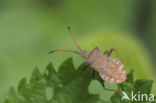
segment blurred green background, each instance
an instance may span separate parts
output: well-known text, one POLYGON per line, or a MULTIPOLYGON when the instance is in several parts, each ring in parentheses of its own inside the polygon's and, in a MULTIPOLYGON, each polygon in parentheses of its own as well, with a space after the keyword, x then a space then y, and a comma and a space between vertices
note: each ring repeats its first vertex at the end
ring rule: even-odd
MULTIPOLYGON (((146 78, 156 80, 154 75, 156 72, 155 68, 156 54, 156 1, 154 0, 85 0, 0 0, 0 102, 4 101, 7 96, 8 91, 11 86, 16 87, 21 78, 27 76, 25 77, 29 78, 33 69, 37 66, 43 72, 48 63, 52 62, 56 69, 57 69, 62 62, 68 58, 72 56, 74 59, 74 63, 76 67, 85 61, 81 57, 74 54, 68 53, 56 53, 51 55, 47 55, 50 50, 59 49, 68 49, 77 50, 66 28, 68 26, 70 26, 81 47, 89 51, 97 45, 103 53, 105 49, 116 48, 124 61, 132 64, 125 67, 128 72, 132 67, 135 71, 135 78, 146 78)), ((96 88, 101 86, 94 80, 90 87, 90 92, 95 93, 99 93, 101 98, 105 100, 105 96, 103 92, 102 88, 96 88)), ((153 91, 156 90, 154 87, 153 91)), ((109 83, 108 86, 111 87, 109 83)))

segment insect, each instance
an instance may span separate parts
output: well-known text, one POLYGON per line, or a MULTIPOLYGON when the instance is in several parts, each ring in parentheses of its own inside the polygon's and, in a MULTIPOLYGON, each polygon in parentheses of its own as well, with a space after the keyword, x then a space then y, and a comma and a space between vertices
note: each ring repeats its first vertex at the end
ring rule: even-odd
POLYGON ((69 26, 68 28, 68 32, 69 31, 72 38, 74 42, 74 43, 79 50, 80 51, 64 50, 54 50, 50 52, 49 53, 49 54, 57 51, 70 52, 75 53, 80 55, 84 58, 86 59, 85 64, 84 62, 85 66, 83 69, 83 70, 87 70, 85 69, 90 66, 93 68, 93 75, 95 75, 94 71, 98 72, 98 74, 100 78, 99 80, 102 85, 102 86, 105 90, 114 91, 117 95, 118 93, 118 91, 117 90, 109 89, 105 87, 104 82, 105 81, 109 83, 120 83, 125 81, 126 79, 126 72, 124 66, 124 64, 120 58, 119 54, 117 53, 116 49, 112 48, 112 50, 111 48, 109 52, 107 49, 104 53, 101 53, 99 49, 97 48, 99 47, 96 47, 90 52, 89 53, 84 50, 81 49, 73 35, 71 30, 69 26), (113 51, 116 53, 119 58, 119 59, 114 58, 110 57, 110 56, 113 51))

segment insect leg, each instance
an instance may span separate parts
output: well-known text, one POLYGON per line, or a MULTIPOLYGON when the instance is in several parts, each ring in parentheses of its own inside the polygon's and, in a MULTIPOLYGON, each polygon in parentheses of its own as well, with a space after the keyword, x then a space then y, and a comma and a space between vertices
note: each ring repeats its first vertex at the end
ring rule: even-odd
POLYGON ((117 55, 119 59, 120 57, 120 56, 115 48, 111 48, 109 52, 107 49, 104 53, 105 56, 107 53, 107 57, 108 57, 112 54, 113 50, 117 55))
POLYGON ((126 63, 121 60, 123 59, 121 59, 119 54, 115 48, 111 48, 109 52, 107 49, 104 53, 105 56, 107 53, 107 57, 109 57, 113 51, 117 54, 118 58, 122 61, 123 64, 128 64, 129 65, 131 63, 126 63))
POLYGON ((89 66, 90 65, 85 65, 82 70, 82 74, 84 79, 86 78, 85 70, 86 72, 86 70, 89 66))
POLYGON ((84 78, 85 76, 85 72, 87 68, 91 65, 91 63, 85 62, 84 64, 86 65, 82 68, 83 76, 84 78))
POLYGON ((106 50, 105 52, 104 50, 104 55, 108 54, 108 50, 106 50))
POLYGON ((116 93, 116 95, 119 95, 118 91, 113 89, 109 89, 105 87, 104 82, 104 81, 99 75, 99 80, 101 84, 104 89, 105 90, 112 91, 116 93))
POLYGON ((111 48, 107 55, 109 57, 113 51, 117 54, 118 58, 120 58, 120 56, 115 48, 111 48))
POLYGON ((83 68, 83 73, 89 66, 89 65, 85 65, 83 68))
POLYGON ((94 80, 95 76, 95 70, 93 68, 92 73, 92 77, 94 80))

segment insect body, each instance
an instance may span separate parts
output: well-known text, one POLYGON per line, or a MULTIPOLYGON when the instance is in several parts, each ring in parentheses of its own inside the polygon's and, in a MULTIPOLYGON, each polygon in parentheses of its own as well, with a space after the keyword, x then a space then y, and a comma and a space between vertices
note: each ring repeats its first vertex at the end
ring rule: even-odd
POLYGON ((101 53, 97 47, 95 48, 89 53, 84 50, 83 51, 77 43, 69 27, 68 28, 68 29, 70 33, 75 44, 79 50, 80 51, 64 50, 54 50, 48 53, 52 53, 58 51, 70 52, 75 53, 80 55, 87 60, 85 61, 86 67, 85 65, 84 70, 89 66, 91 66, 95 71, 93 72, 97 71, 100 77, 100 81, 104 89, 117 92, 116 90, 109 89, 105 88, 104 84, 104 80, 105 81, 109 83, 120 83, 125 81, 126 79, 126 72, 124 68, 123 62, 119 59, 109 57, 112 52, 112 51, 116 51, 115 52, 118 56, 120 58, 116 50, 113 47, 110 51, 106 51, 103 53, 101 53))
POLYGON ((119 60, 115 58, 111 58, 106 56, 102 53, 101 53, 97 47, 93 49, 92 52, 89 53, 86 59, 86 64, 87 64, 94 68, 99 74, 101 78, 107 82, 112 83, 120 83, 124 81, 125 81, 126 77, 126 73, 122 62, 119 60))

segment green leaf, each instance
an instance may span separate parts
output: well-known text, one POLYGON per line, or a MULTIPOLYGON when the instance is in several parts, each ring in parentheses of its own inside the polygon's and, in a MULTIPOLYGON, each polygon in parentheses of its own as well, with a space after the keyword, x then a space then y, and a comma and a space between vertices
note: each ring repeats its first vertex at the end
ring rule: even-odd
POLYGON ((134 80, 133 75, 134 71, 133 68, 130 72, 130 73, 127 74, 127 77, 126 82, 132 83, 132 85, 134 80))
POLYGON ((61 82, 57 75, 57 74, 52 64, 50 63, 47 67, 44 73, 44 75, 43 75, 47 83, 47 86, 55 87, 59 87, 58 86, 60 83, 61 82))
POLYGON ((11 89, 9 93, 9 98, 4 102, 7 103, 104 103, 99 99, 99 95, 95 94, 97 95, 90 94, 88 91, 88 87, 91 81, 91 69, 88 69, 86 72, 86 76, 83 76, 82 69, 82 67, 85 65, 82 65, 77 69, 74 68, 72 59, 71 58, 67 60, 60 66, 60 67, 57 73, 51 64, 49 64, 46 69, 44 73, 45 74, 41 74, 37 68, 33 71, 30 81, 30 82, 27 83, 26 78, 24 78, 20 81, 17 92, 12 89, 14 88, 11 89), (46 91, 47 89, 48 91, 48 92, 46 91))
POLYGON ((112 103, 121 103, 119 96, 113 95, 111 98, 112 103))
MULTIPOLYGON (((12 87, 9 92, 9 96, 6 100, 5 103, 104 103, 103 101, 99 99, 99 95, 97 94, 90 94, 88 91, 88 87, 92 79, 92 68, 88 68, 84 73, 82 69, 85 65, 83 63, 79 68, 75 69, 73 65, 73 60, 70 58, 64 62, 60 67, 58 71, 59 72, 56 72, 52 64, 50 63, 47 67, 43 74, 39 72, 40 71, 36 68, 33 72, 31 78, 29 82, 27 82, 26 78, 23 78, 20 82, 18 86, 17 93, 12 87)), ((110 99, 113 103, 130 103, 128 102, 135 103, 156 103, 154 102, 149 102, 141 101, 142 102, 126 100, 121 98, 125 95, 123 94, 126 93, 129 98, 132 98, 132 92, 137 93, 144 94, 150 95, 153 82, 152 80, 146 80, 142 79, 134 81, 133 76, 133 70, 131 70, 131 72, 127 74, 127 80, 124 82, 117 85, 118 89, 119 95, 114 94, 110 99)), ((95 78, 96 80, 98 76, 96 74, 95 78)))
POLYGON ((76 71, 74 68, 73 63, 71 58, 66 61, 60 66, 58 74, 57 74, 59 78, 61 81, 60 88, 55 89, 55 93, 52 99, 53 100, 57 101, 59 103, 93 103, 100 102, 99 97, 98 95, 92 95, 88 93, 88 87, 91 80, 90 78, 90 80, 86 78, 83 77, 82 68, 82 66, 80 66, 76 71))
POLYGON ((134 86, 138 92, 139 90, 141 94, 142 93, 150 94, 153 82, 152 80, 148 80, 140 79, 141 80, 136 80, 134 84, 134 86))
POLYGON ((25 99, 22 97, 17 93, 15 91, 13 87, 12 86, 9 92, 9 98, 4 102, 7 103, 25 103, 25 99))
MULTIPOLYGON (((143 101, 133 101, 125 99, 122 99, 122 98, 124 95, 123 91, 124 92, 125 92, 127 96, 131 99, 132 97, 132 92, 135 94, 139 93, 140 94, 147 94, 149 97, 150 92, 151 94, 151 89, 153 82, 152 80, 146 80, 142 79, 136 80, 134 83, 133 78, 133 70, 131 70, 131 72, 127 74, 127 80, 124 82, 120 84, 118 84, 118 89, 119 95, 113 95, 111 98, 112 103, 154 103, 155 101, 153 102, 147 101, 146 102, 144 98, 143 101)), ((138 100, 138 95, 136 97, 138 100)))
POLYGON ((60 66, 58 74, 58 76, 60 79, 62 83, 62 85, 66 86, 64 85, 66 85, 78 76, 77 74, 79 73, 77 72, 76 71, 73 65, 72 60, 71 58, 67 60, 60 66))
POLYGON ((42 79, 42 75, 36 67, 32 74, 30 82, 33 83, 41 80, 42 79))

